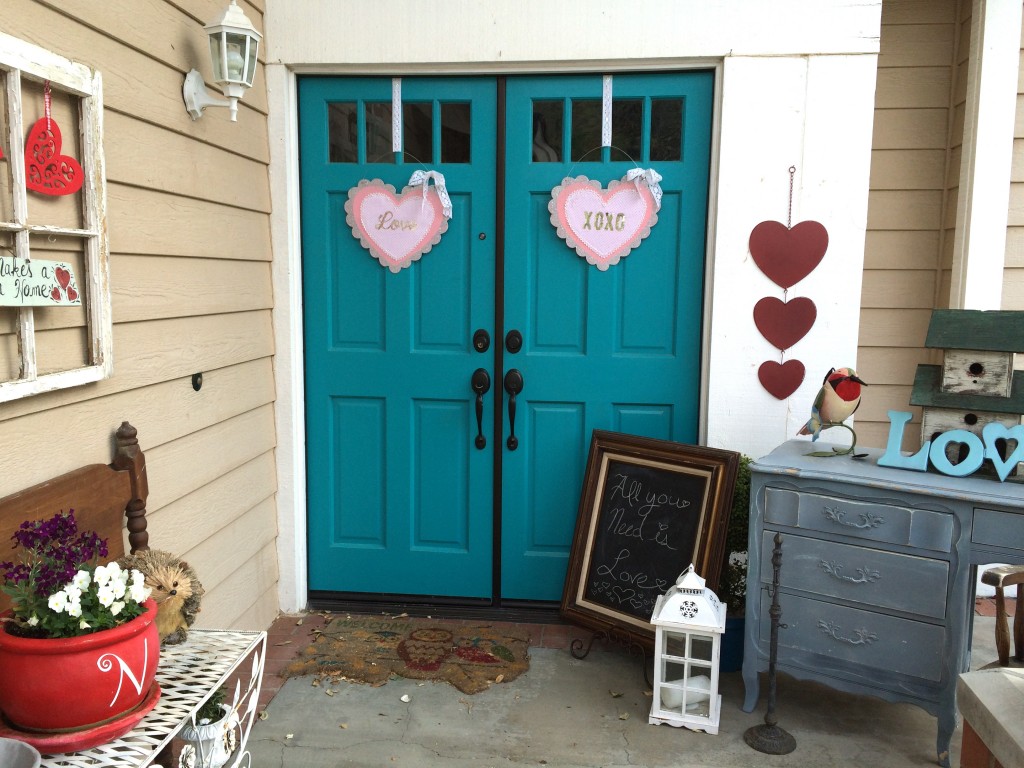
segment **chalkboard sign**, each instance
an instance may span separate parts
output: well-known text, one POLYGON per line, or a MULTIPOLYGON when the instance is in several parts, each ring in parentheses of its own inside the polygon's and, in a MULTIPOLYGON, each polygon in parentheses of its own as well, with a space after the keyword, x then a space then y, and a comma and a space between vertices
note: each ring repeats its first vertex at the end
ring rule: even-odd
POLYGON ((655 631, 650 621, 657 596, 664 594, 691 562, 708 587, 715 590, 724 555, 725 539, 739 459, 739 453, 595 430, 592 437, 560 614, 568 620, 596 630, 626 632, 632 641, 652 645, 655 631))

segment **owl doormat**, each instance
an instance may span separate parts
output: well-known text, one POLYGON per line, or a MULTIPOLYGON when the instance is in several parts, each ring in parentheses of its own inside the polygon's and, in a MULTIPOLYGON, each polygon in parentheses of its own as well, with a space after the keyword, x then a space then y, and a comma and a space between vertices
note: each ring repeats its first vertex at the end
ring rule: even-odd
POLYGON ((393 676, 448 682, 464 693, 474 694, 487 689, 492 683, 512 681, 528 669, 529 631, 504 624, 412 618, 349 616, 332 620, 307 648, 283 671, 286 677, 313 675, 315 684, 347 681, 383 685, 393 676))

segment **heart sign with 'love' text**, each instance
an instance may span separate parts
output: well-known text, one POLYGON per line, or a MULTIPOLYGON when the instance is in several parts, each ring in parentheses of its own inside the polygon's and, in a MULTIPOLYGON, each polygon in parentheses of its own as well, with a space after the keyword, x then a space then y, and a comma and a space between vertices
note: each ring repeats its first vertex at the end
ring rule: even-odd
POLYGON ((605 191, 598 181, 579 176, 573 179, 566 179, 552 190, 552 199, 548 205, 550 220, 560 238, 589 263, 604 271, 627 255, 647 237, 658 219, 656 201, 647 184, 613 180, 605 191))
POLYGON ((436 187, 406 187, 397 195, 394 187, 378 179, 361 181, 348 191, 349 200, 345 202, 346 220, 354 236, 379 262, 393 273, 397 273, 429 252, 447 230, 448 222, 436 187))

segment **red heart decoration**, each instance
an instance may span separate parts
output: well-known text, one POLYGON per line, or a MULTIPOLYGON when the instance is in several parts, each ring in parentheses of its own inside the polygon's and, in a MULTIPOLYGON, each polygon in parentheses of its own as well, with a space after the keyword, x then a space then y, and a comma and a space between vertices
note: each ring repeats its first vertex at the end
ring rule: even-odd
POLYGON ((51 299, 58 302, 61 301, 62 296, 59 287, 54 287, 51 291, 50 295, 51 299))
POLYGON ((782 364, 771 361, 764 362, 759 368, 758 377, 765 390, 778 399, 782 400, 793 394, 803 381, 805 374, 805 367, 799 360, 789 360, 782 364))
POLYGON ((787 289, 801 280, 813 271, 823 258, 828 246, 828 234, 824 226, 815 221, 802 221, 790 229, 777 221, 764 221, 755 226, 750 235, 749 248, 754 261, 765 275, 782 288, 787 289))
POLYGON ((53 196, 72 194, 81 188, 84 177, 82 166, 72 157, 60 154, 63 139, 56 121, 43 117, 38 120, 28 134, 25 150, 26 174, 26 186, 30 190, 53 196))
POLYGON ((786 302, 773 297, 766 297, 758 301, 753 311, 755 325, 764 337, 778 349, 786 351, 806 335, 816 320, 816 307, 813 301, 805 297, 798 297, 786 302))
POLYGON ((69 271, 61 267, 57 267, 55 270, 57 280, 61 287, 66 290, 70 282, 71 275, 69 271))
POLYGON ((78 299, 79 295, 73 286, 69 286, 67 289, 67 294, 69 301, 74 302, 78 299))

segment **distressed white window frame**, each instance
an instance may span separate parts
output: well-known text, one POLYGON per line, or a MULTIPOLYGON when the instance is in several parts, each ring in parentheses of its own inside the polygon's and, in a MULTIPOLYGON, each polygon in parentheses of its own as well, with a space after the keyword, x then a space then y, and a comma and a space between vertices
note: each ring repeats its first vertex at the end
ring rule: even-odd
POLYGON ((20 371, 17 379, 0 382, 0 403, 50 391, 77 386, 107 378, 111 375, 113 342, 109 269, 109 240, 107 235, 106 188, 103 141, 102 80, 99 72, 39 47, 0 32, 0 68, 5 76, 8 114, 8 135, 4 137, 12 181, 13 221, 0 220, 0 231, 13 233, 14 256, 30 260, 30 236, 37 234, 78 238, 82 242, 86 277, 82 282, 87 324, 87 362, 85 366, 38 375, 33 307, 18 308, 17 330, 20 371), (52 86, 79 98, 79 127, 81 143, 81 163, 85 176, 81 190, 84 229, 37 224, 29 225, 24 146, 26 131, 22 108, 22 79, 43 82, 49 80, 52 86))

